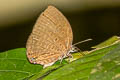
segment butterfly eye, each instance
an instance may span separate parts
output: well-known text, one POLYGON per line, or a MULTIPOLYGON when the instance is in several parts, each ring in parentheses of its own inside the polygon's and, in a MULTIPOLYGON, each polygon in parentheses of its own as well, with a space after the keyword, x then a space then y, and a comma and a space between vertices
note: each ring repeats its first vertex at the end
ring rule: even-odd
POLYGON ((75 47, 74 50, 75 50, 79 49, 75 47))

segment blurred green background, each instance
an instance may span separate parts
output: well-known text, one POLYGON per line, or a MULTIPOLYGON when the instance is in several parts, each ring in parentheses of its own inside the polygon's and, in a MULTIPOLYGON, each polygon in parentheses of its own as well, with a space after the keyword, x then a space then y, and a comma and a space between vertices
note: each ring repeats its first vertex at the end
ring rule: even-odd
POLYGON ((47 6, 51 4, 55 6, 66 16, 70 23, 72 27, 74 35, 74 43, 90 38, 94 39, 93 40, 93 41, 88 42, 77 45, 81 50, 85 50, 90 49, 89 47, 93 46, 105 40, 114 35, 118 35, 119 37, 120 31, 120 1, 118 0, 0 0, 0 52, 16 48, 25 47, 27 39, 37 18, 40 14, 41 12, 47 8, 47 6))

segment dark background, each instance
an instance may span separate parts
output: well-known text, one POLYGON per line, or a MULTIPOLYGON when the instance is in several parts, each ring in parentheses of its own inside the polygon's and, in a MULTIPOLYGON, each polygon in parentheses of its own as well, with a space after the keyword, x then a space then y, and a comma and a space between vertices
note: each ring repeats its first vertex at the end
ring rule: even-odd
POLYGON ((2 7, 0 7, 0 52, 16 48, 19 48, 24 47, 25 49, 26 42, 29 35, 32 30, 33 25, 34 25, 37 18, 42 11, 46 9, 49 4, 53 4, 54 5, 66 16, 70 23, 72 27, 74 35, 74 39, 73 43, 74 43, 85 40, 86 39, 91 38, 94 40, 77 45, 81 50, 86 50, 90 49, 90 47, 98 44, 111 37, 115 35, 120 35, 120 3, 114 0, 107 0, 104 2, 105 1, 89 0, 92 2, 87 2, 87 0, 81 1, 83 0, 79 0, 75 2, 75 0, 71 0, 67 1, 62 0, 59 2, 61 0, 52 1, 51 2, 47 0, 41 1, 43 0, 39 0, 39 2, 36 2, 33 0, 33 2, 29 2, 25 1, 18 2, 14 0, 11 0, 14 1, 13 2, 9 2, 8 3, 4 2, 0 3, 1 5, 2 3, 2 7), (112 1, 114 2, 109 2, 112 1), (14 2, 14 5, 13 4, 13 3, 14 2))

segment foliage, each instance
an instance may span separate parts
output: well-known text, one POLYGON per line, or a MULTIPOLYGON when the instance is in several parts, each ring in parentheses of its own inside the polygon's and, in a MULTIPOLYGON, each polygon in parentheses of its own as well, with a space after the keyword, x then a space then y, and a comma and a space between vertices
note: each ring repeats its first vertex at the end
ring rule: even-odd
POLYGON ((7 79, 14 80, 35 80, 39 79, 46 80, 83 80, 119 80, 120 78, 120 44, 119 39, 116 35, 115 39, 114 37, 113 37, 106 41, 98 45, 93 50, 85 52, 86 53, 88 53, 84 56, 80 56, 82 55, 79 53, 72 54, 74 58, 73 58, 72 62, 68 63, 68 59, 64 59, 61 65, 59 61, 58 61, 52 66, 43 69, 41 65, 33 64, 29 63, 26 56, 26 50, 25 48, 21 48, 15 49, 0 53, 0 80, 9 80, 7 79), (107 41, 112 41, 111 43, 107 41), (116 41, 116 36, 117 38, 117 40, 116 41))

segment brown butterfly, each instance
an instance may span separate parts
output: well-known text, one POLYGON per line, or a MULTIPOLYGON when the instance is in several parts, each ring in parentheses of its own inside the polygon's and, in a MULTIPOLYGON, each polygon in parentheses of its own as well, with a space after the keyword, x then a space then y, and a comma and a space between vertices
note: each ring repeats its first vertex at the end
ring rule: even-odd
POLYGON ((73 39, 73 35, 71 27, 68 21, 62 13, 57 9, 53 6, 48 6, 48 8, 43 12, 41 14, 37 20, 35 25, 34 26, 32 32, 29 37, 27 41, 26 47, 27 49, 27 56, 30 62, 36 64, 40 64, 44 66, 45 67, 50 66, 56 62, 57 60, 61 60, 69 55, 70 52, 74 52, 75 48, 72 44, 73 39))

